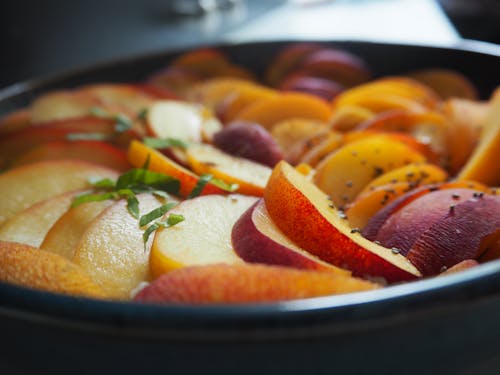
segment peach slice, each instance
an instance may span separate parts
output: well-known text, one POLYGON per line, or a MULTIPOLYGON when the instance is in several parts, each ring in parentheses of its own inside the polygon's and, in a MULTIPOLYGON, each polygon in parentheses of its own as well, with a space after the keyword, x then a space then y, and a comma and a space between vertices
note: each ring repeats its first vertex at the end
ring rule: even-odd
POLYGON ((272 60, 267 67, 265 76, 266 78, 266 82, 275 87, 279 85, 287 74, 293 71, 304 57, 317 50, 322 49, 321 45, 313 43, 294 43, 282 49, 272 60))
MULTIPOLYGON (((84 269, 90 276, 108 295, 118 299, 129 299, 131 292, 139 283, 150 279, 149 262, 150 243, 144 245, 143 238, 143 228, 139 228, 139 222, 127 210, 127 203, 124 199, 110 206, 94 219, 81 238, 75 251, 73 261, 84 269)), ((154 196, 149 194, 141 194, 137 196, 141 215, 145 214, 160 206, 162 202, 154 196)))
POLYGON ((76 296, 84 296, 94 298, 104 298, 108 297, 99 286, 95 284, 85 272, 79 267, 68 260, 58 255, 43 251, 25 244, 0 241, 0 281, 7 282, 26 287, 52 292, 68 294, 76 296))
POLYGON ((89 179, 95 178, 99 179, 106 178, 115 179, 118 177, 118 173, 112 169, 82 161, 70 160, 52 160, 34 163, 12 169, 0 175, 0 224, 24 209, 35 203, 59 194, 70 191, 90 187, 89 179))
POLYGON ((483 240, 499 231, 500 225, 500 197, 485 195, 458 203, 454 208, 449 210, 445 215, 424 231, 414 244, 408 254, 408 259, 425 275, 434 275, 438 273, 444 268, 449 268, 467 259, 474 259, 480 257, 481 244, 483 240))
POLYGON ((94 219, 104 210, 115 202, 111 200, 104 200, 106 201, 87 202, 71 208, 60 217, 49 229, 40 245, 40 249, 58 254, 68 259, 72 260, 78 244, 84 233, 94 219))
POLYGON ((319 188, 331 196, 334 205, 341 207, 350 202, 357 196, 370 181, 386 172, 411 163, 425 162, 425 157, 421 154, 405 144, 384 135, 379 135, 352 142, 342 147, 318 164, 314 180, 319 188))
POLYGON ((464 99, 454 98, 443 103, 442 110, 447 119, 446 146, 448 153, 447 167, 453 175, 458 173, 473 152, 479 140, 483 123, 490 105, 486 102, 473 101, 464 99))
POLYGON ((75 195, 81 191, 70 192, 55 196, 34 204, 4 222, 0 227, 0 240, 14 242, 23 243, 35 247, 39 247, 48 231, 52 226, 69 208, 75 195))
POLYGON ((362 123, 375 116, 375 113, 361 106, 355 105, 345 105, 340 108, 336 108, 333 112, 332 116, 329 122, 331 129, 338 131, 350 131, 356 128, 362 123))
POLYGON ((275 124, 286 119, 297 118, 302 118, 326 122, 328 121, 331 115, 331 110, 329 106, 325 101, 314 96, 302 93, 293 93, 284 93, 275 97, 258 101, 246 107, 237 115, 236 119, 255 122, 271 130, 275 124))
POLYGON ((18 166, 44 160, 51 160, 72 159, 81 160, 108 167, 120 171, 125 171, 130 170, 131 166, 127 159, 125 152, 120 149, 105 142, 99 141, 90 141, 86 140, 78 141, 66 141, 57 141, 44 143, 24 153, 13 161, 12 166, 18 166))
POLYGON ((420 185, 434 184, 445 181, 448 177, 448 175, 445 170, 433 164, 427 163, 412 163, 389 171, 374 179, 359 193, 360 195, 368 192, 380 186, 390 184, 395 184, 399 182, 403 182, 406 183, 409 189, 414 188, 420 185))
POLYGON ((421 234, 433 225, 437 221, 444 216, 457 205, 475 196, 477 192, 470 189, 444 189, 427 193, 415 199, 390 215, 378 231, 375 240, 379 241, 384 247, 400 249, 401 254, 406 256, 421 234))
POLYGON ((409 74, 410 77, 432 88, 441 98, 446 99, 454 97, 476 100, 478 97, 478 93, 473 83, 464 75, 456 71, 448 69, 426 69, 413 72, 409 74))
POLYGON ((307 93, 318 97, 326 101, 330 101, 344 90, 344 87, 338 83, 325 78, 321 78, 305 74, 295 73, 286 78, 279 86, 279 89, 283 91, 293 91, 307 93))
POLYGON ((157 230, 153 241, 150 259, 150 265, 152 274, 155 278, 174 269, 188 266, 218 263, 225 263, 234 264, 243 262, 235 252, 231 243, 231 231, 234 224, 238 219, 250 206, 256 202, 256 198, 239 195, 222 196, 218 195, 210 195, 184 201, 165 215, 174 214, 181 215, 186 219, 173 227, 157 230))
POLYGON ((247 80, 235 78, 220 77, 203 81, 193 86, 186 94, 186 100, 193 102, 200 103, 216 111, 219 106, 223 103, 225 99, 233 93, 254 85, 254 83, 247 80))
POLYGON ((326 272, 296 269, 276 266, 249 264, 232 265, 224 264, 193 266, 173 271, 163 275, 138 293, 133 300, 144 303, 194 304, 272 302, 363 291, 377 289, 378 285, 367 281, 326 272))
POLYGON ((398 281, 411 280, 420 277, 420 272, 408 261, 402 255, 393 253, 391 249, 385 248, 366 239, 350 227, 343 214, 334 207, 326 194, 321 191, 304 176, 288 164, 282 161, 275 167, 267 185, 264 196, 265 202, 269 215, 278 228, 289 238, 305 250, 327 262, 352 271, 354 275, 364 277, 378 277, 383 278, 389 283, 398 281))
MULTIPOLYGON (((149 164, 148 169, 154 172, 163 173, 178 179, 181 184, 179 194, 183 197, 187 197, 195 187, 200 177, 198 176, 158 151, 149 147, 138 141, 133 140, 131 143, 128 152, 128 159, 132 165, 139 168, 144 166, 147 160, 149 159, 149 164)), ((210 183, 208 183, 203 189, 201 194, 226 194, 226 191, 210 183)))
POLYGON ((92 108, 100 105, 98 98, 91 94, 82 92, 65 90, 53 91, 40 96, 31 103, 30 110, 32 123, 43 123, 51 121, 88 116, 92 108))
POLYGON ((238 184, 237 192, 242 194, 258 196, 262 196, 264 188, 271 173, 271 169, 266 166, 241 157, 236 157, 219 150, 213 146, 206 144, 191 144, 186 151, 189 164, 195 173, 199 175, 204 174, 210 174, 217 178, 222 180, 227 183, 238 184))
POLYGON ((324 138, 322 138, 318 144, 314 145, 310 149, 305 148, 304 151, 300 157, 300 162, 305 163, 313 167, 315 167, 325 158, 330 154, 337 150, 342 145, 343 137, 340 133, 333 131, 329 131, 324 138))
POLYGON ((270 132, 283 152, 286 153, 296 144, 300 142, 314 134, 326 134, 329 130, 328 125, 324 122, 314 120, 298 118, 294 118, 281 121, 274 125, 270 132))
POLYGON ((231 236, 233 245, 236 252, 241 258, 248 262, 292 267, 301 269, 320 270, 349 275, 349 271, 334 266, 323 261, 297 246, 278 229, 269 216, 263 200, 260 199, 242 215, 236 222, 233 227, 231 236))
POLYGON ((471 268, 478 266, 479 264, 476 260, 472 259, 466 259, 454 265, 448 269, 448 268, 444 271, 440 273, 440 276, 444 276, 446 275, 464 271, 471 268))
POLYGON ((154 88, 165 89, 171 91, 180 97, 185 97, 188 92, 198 83, 203 79, 200 75, 186 69, 178 67, 168 66, 168 67, 159 71, 154 74, 147 80, 147 84, 154 88))
POLYGON ((203 106, 184 102, 168 100, 156 101, 148 110, 146 118, 147 129, 150 134, 158 138, 172 138, 181 140, 187 142, 201 142, 203 135, 205 135, 205 139, 211 139, 214 133, 222 129, 222 124, 218 121, 210 110, 203 106))
POLYGON ((29 110, 25 108, 11 112, 4 116, 0 118, 0 134, 3 135, 9 134, 16 131, 23 129, 31 125, 31 114, 29 110))
POLYGON ((223 129, 215 134, 213 138, 213 144, 223 151, 235 156, 246 158, 267 166, 272 167, 278 162, 283 159, 283 154, 275 139, 261 126, 257 124, 239 121, 236 121, 231 123, 223 129))
POLYGON ((465 165, 460 171, 457 177, 460 180, 474 180, 492 186, 500 184, 500 163, 498 163, 497 153, 500 148, 500 89, 495 91, 491 103, 490 108, 484 121, 479 143, 465 165))

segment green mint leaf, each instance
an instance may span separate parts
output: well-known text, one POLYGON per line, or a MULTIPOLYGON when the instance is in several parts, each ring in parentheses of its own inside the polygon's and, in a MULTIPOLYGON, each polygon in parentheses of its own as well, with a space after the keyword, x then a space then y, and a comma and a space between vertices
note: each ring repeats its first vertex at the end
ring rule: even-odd
POLYGON ((146 169, 145 170, 149 169, 150 162, 151 158, 151 154, 149 153, 148 152, 147 157, 142 167, 142 169, 146 169))
POLYGON ((127 209, 130 214, 136 219, 139 219, 140 215, 139 206, 139 202, 136 196, 134 195, 129 195, 127 198, 127 209))
POLYGON ((182 149, 186 149, 188 148, 188 144, 184 141, 179 139, 173 138, 164 138, 162 139, 158 138, 146 137, 143 139, 143 143, 147 146, 156 149, 164 149, 168 148, 175 147, 182 149))
POLYGON ((137 119, 144 121, 145 121, 148 113, 148 109, 146 108, 144 108, 140 110, 137 115, 137 119))
POLYGON ((115 126, 115 131, 119 133, 125 132, 125 131, 129 130, 132 126, 132 122, 129 117, 126 116, 120 113, 112 117, 116 121, 115 126))
POLYGON ((166 204, 161 206, 140 217, 139 224, 140 228, 159 218, 165 214, 167 212, 177 205, 177 203, 168 203, 166 204))
POLYGON ((142 237, 143 239, 144 244, 146 244, 148 241, 151 234, 159 228, 162 226, 157 222, 158 223, 154 223, 147 228, 144 232, 142 237))
POLYGON ((101 118, 108 118, 110 117, 109 113, 102 108, 100 107, 91 107, 89 111, 91 115, 101 118))
POLYGON ((72 208, 84 203, 102 201, 110 199, 116 199, 119 197, 117 193, 113 192, 108 192, 104 193, 95 194, 91 193, 85 193, 81 195, 75 197, 73 201, 71 206, 72 208))
POLYGON ((90 178, 89 181, 93 187, 97 188, 106 189, 114 189, 116 184, 115 183, 114 181, 108 178, 102 179, 94 178, 90 178))
POLYGON ((183 215, 177 214, 170 214, 167 219, 167 221, 166 221, 169 227, 173 226, 185 220, 185 218, 183 215))
POLYGON ((152 188, 155 190, 163 190, 169 193, 177 195, 180 188, 180 181, 177 179, 161 173, 154 172, 139 168, 135 168, 121 175, 118 179, 116 186, 117 189, 121 189, 128 188, 134 191, 141 191, 145 186, 149 192, 152 188))
POLYGON ((160 198, 162 198, 166 199, 170 198, 169 194, 164 191, 160 190, 152 190, 151 193, 156 196, 160 198))
POLYGON ((239 187, 239 185, 235 183, 227 183, 224 181, 220 179, 215 178, 211 178, 213 179, 209 182, 218 187, 229 192, 235 192, 239 187))
POLYGON ((191 199, 196 197, 200 195, 203 189, 213 178, 214 177, 210 174, 202 174, 199 178, 195 186, 190 193, 187 198, 187 199, 191 199))
POLYGON ((70 133, 65 136, 65 139, 69 141, 86 141, 84 140, 93 141, 105 141, 109 139, 109 136, 105 134, 101 133, 89 133, 84 132, 80 133, 70 133))

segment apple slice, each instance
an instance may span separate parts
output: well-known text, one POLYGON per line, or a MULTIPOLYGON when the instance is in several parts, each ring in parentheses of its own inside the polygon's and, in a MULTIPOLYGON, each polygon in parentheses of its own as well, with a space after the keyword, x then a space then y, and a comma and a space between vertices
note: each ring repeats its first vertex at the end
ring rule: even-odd
POLYGON ((268 167, 250 160, 230 155, 208 144, 191 144, 186 151, 189 164, 195 173, 200 174, 211 174, 215 177, 229 183, 239 184, 238 193, 257 196, 262 196, 264 188, 271 173, 271 169, 268 167))
POLYGON ((10 218, 0 226, 0 240, 27 244, 35 247, 39 247, 48 231, 52 226, 69 208, 75 195, 82 191, 70 192, 55 196, 34 204, 10 218))
POLYGON ((73 259, 77 246, 84 233, 90 225, 93 220, 103 211, 115 202, 111 200, 104 200, 106 201, 87 202, 71 208, 60 217, 48 231, 40 246, 43 250, 58 254, 69 259, 73 259))
POLYGON ((243 261, 235 252, 231 243, 231 231, 234 224, 249 207, 256 202, 256 198, 233 194, 228 196, 210 195, 184 201, 170 212, 184 216, 185 220, 173 227, 158 230, 153 241, 150 260, 151 271, 155 278, 166 272, 186 266, 219 263, 242 263, 243 261))
POLYGON ((44 160, 50 160, 73 159, 86 161, 118 170, 123 172, 129 170, 131 166, 127 159, 125 152, 120 149, 105 142, 99 141, 92 141, 88 140, 76 141, 63 140, 44 143, 26 152, 14 160, 11 166, 18 166, 44 160))
POLYGON ((0 175, 0 224, 24 209, 35 203, 53 196, 66 192, 90 187, 89 179, 96 178, 100 179, 104 178, 117 179, 118 173, 112 169, 82 161, 70 160, 49 160, 30 164, 12 169, 0 175))
MULTIPOLYGON (((104 210, 90 225, 84 233, 79 242, 73 258, 74 262, 82 267, 101 288, 112 297, 120 299, 129 299, 131 292, 139 283, 150 279, 149 264, 149 256, 150 246, 143 242, 143 229, 139 227, 139 222, 127 210, 127 203, 124 199, 104 210)), ((162 202, 154 196, 149 194, 141 194, 137 196, 141 215, 145 214, 160 206, 162 202)))
POLYGON ((500 197, 485 195, 473 198, 459 203, 431 226, 418 238, 408 253, 408 259, 425 275, 435 275, 443 269, 449 268, 467 259, 476 259, 481 256, 482 240, 498 232, 500 228, 500 197))
POLYGON ((104 298, 109 297, 90 278, 82 269, 65 258, 58 255, 43 251, 25 244, 0 241, 0 281, 7 282, 26 287, 59 293, 96 298, 104 298))
POLYGON ((359 232, 350 227, 344 215, 333 206, 327 195, 320 190, 303 175, 288 164, 282 161, 274 169, 264 193, 265 202, 269 215, 280 230, 300 247, 325 261, 340 267, 350 269, 355 276, 384 278, 388 283, 415 279, 421 276, 419 271, 403 256, 368 240, 361 236, 359 232))
POLYGON ((222 125, 215 117, 209 109, 203 106, 189 103, 171 100, 165 100, 161 101, 156 101, 148 110, 146 119, 148 132, 155 137, 160 138, 172 138, 181 140, 187 142, 201 142, 203 136, 207 139, 211 139, 214 133, 222 129, 222 125))
POLYGON ((233 245, 236 252, 239 256, 247 262, 286 266, 302 269, 321 270, 333 272, 346 275, 350 275, 350 272, 322 261, 299 247, 283 234, 276 226, 269 216, 263 200, 261 199, 247 210, 236 222, 233 227, 231 236, 233 245))
POLYGON ((192 304, 272 302, 362 291, 378 289, 379 285, 352 277, 324 272, 305 270, 299 270, 285 267, 251 264, 210 264, 212 265, 193 266, 175 270, 161 276, 139 292, 135 297, 134 301, 147 303, 192 304))

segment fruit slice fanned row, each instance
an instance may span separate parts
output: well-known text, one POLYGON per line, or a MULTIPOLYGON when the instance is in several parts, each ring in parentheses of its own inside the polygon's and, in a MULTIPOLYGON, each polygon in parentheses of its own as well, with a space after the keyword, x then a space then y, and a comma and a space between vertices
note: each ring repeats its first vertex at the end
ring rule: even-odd
POLYGON ((494 152, 500 145, 500 91, 487 103, 478 102, 474 88, 462 74, 445 70, 418 71, 406 77, 389 77, 371 81, 366 63, 350 53, 318 44, 299 44, 286 48, 268 65, 267 78, 272 88, 257 82, 250 72, 236 65, 219 51, 206 49, 183 54, 145 83, 123 84, 97 84, 42 95, 27 108, 0 119, 0 168, 13 168, 0 175, 0 280, 46 290, 94 297, 129 300, 137 291, 136 301, 172 303, 233 303, 275 301, 375 289, 388 283, 400 282, 462 269, 499 257, 500 201, 493 186, 500 185, 500 175, 494 152), (116 184, 132 169, 169 176, 180 185, 175 197, 160 198, 166 194, 150 188, 143 191, 98 190, 88 179, 109 179, 101 184, 116 184), (69 207, 79 189, 92 189, 104 199, 69 207), (137 292, 143 282, 151 284, 137 292), (29 269, 40 266, 40 274, 29 269))

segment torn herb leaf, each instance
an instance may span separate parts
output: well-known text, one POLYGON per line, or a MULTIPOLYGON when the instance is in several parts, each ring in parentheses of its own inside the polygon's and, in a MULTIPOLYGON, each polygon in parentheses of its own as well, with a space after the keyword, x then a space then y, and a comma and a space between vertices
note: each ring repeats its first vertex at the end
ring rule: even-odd
POLYGON ((170 210, 178 204, 176 203, 172 202, 161 206, 140 217, 139 224, 140 227, 144 226, 157 219, 161 217, 170 210))
POLYGON ((214 178, 211 174, 201 174, 195 186, 190 193, 187 198, 187 199, 191 199, 196 197, 200 195, 205 186, 214 178))
POLYGON ((155 190, 162 190, 175 195, 179 194, 180 185, 180 181, 177 179, 167 175, 139 168, 134 168, 120 176, 116 184, 116 188, 119 189, 128 188, 136 192, 141 192, 155 190))
POLYGON ((81 133, 70 133, 65 136, 65 139, 69 141, 104 141, 109 140, 109 136, 105 134, 101 133, 87 133, 83 132, 81 133))
POLYGON ((143 143, 147 146, 156 149, 164 149, 168 148, 175 147, 182 149, 186 149, 188 148, 188 144, 184 141, 179 139, 173 138, 164 138, 162 139, 158 138, 146 137, 143 139, 143 143))

